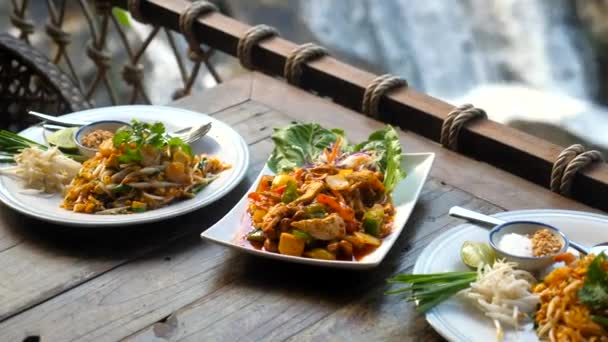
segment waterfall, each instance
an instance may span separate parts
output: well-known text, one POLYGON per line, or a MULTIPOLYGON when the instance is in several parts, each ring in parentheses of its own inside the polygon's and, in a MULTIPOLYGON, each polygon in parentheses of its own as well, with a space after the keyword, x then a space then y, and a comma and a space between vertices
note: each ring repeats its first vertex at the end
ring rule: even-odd
POLYGON ((572 0, 425 0, 421 1, 393 0, 372 1, 367 0, 334 1, 320 0, 299 1, 299 16, 320 43, 344 56, 354 56, 356 60, 366 60, 388 72, 406 78, 412 87, 455 104, 472 103, 487 110, 489 117, 496 121, 507 123, 550 140, 559 145, 567 145, 577 142, 608 147, 608 138, 605 134, 608 124, 608 110, 592 103, 599 80, 592 50, 575 16, 572 0))
POLYGON ((588 100, 595 92, 596 75, 589 47, 576 26, 568 0, 458 0, 454 1, 438 0, 411 1, 403 0, 389 0, 377 1, 361 0, 341 1, 309 0, 300 2, 301 18, 321 43, 384 67, 386 71, 407 78, 415 88, 441 98, 453 98, 464 95, 479 85, 491 83, 518 83, 537 89, 559 93, 588 100))

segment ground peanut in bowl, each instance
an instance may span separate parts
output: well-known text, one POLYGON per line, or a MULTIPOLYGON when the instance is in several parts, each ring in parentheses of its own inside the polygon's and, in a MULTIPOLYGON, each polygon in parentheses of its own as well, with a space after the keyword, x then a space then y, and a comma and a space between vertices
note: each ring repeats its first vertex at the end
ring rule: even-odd
POLYGON ((113 137, 114 133, 106 130, 98 129, 87 134, 82 138, 81 142, 83 146, 91 148, 97 148, 104 141, 113 137))
POLYGON ((540 257, 555 254, 563 247, 561 239, 557 235, 552 233, 549 229, 544 228, 537 231, 533 234, 529 236, 532 242, 533 256, 540 257))

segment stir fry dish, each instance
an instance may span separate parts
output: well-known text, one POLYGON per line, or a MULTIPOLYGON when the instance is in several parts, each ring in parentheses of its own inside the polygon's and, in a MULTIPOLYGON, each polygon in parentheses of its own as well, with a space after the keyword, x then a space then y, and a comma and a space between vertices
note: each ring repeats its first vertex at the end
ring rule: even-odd
POLYGON ((330 260, 357 260, 379 246, 382 238, 391 232, 395 211, 391 198, 391 191, 406 174, 400 169, 401 149, 395 130, 389 126, 371 135, 368 141, 357 145, 349 145, 342 132, 327 130, 316 124, 293 124, 283 129, 275 130, 273 137, 276 146, 268 165, 278 174, 262 176, 255 192, 248 194, 249 202, 248 213, 252 228, 244 237, 255 247, 271 252, 294 256, 330 260))
POLYGON ((165 133, 165 126, 161 123, 148 124, 134 120, 131 126, 122 127, 112 136, 101 143, 95 156, 84 162, 80 170, 68 186, 61 207, 75 212, 103 214, 117 214, 143 212, 161 207, 178 200, 192 198, 223 171, 230 167, 216 158, 203 155, 194 155, 188 145, 178 138, 172 137, 165 133))

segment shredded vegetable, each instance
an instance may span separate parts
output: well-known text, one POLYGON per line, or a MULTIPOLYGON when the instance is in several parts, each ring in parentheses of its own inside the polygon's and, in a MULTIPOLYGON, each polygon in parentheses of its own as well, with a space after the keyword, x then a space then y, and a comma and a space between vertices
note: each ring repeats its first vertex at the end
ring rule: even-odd
POLYGON ((469 288, 463 292, 465 297, 471 299, 482 312, 493 321, 497 329, 497 339, 501 340, 504 334, 501 322, 517 329, 524 320, 530 319, 530 314, 535 311, 539 301, 539 297, 531 292, 532 286, 537 282, 533 275, 526 271, 515 269, 516 263, 500 261, 495 262, 492 266, 485 265, 478 270, 477 280, 471 284, 469 288))
POLYGON ((65 156, 55 147, 44 150, 36 146, 23 149, 21 153, 15 155, 14 159, 17 165, 12 167, 1 169, 0 172, 7 175, 14 176, 22 180, 26 188, 38 190, 40 192, 53 193, 57 192, 62 193, 70 182, 79 172, 81 164, 65 156))

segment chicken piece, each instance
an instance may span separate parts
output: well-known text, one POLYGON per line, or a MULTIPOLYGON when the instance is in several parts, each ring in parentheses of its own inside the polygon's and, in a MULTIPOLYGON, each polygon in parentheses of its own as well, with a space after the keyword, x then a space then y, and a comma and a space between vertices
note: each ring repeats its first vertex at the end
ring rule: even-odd
POLYGON ((384 192, 384 186, 382 182, 379 178, 374 172, 367 170, 362 170, 360 171, 356 171, 346 175, 347 180, 351 183, 359 183, 379 192, 384 192))
POLYGON ((271 233, 280 221, 285 217, 292 213, 294 209, 290 208, 286 205, 281 202, 270 209, 263 219, 262 224, 262 229, 266 234, 271 233))
POLYGON ((290 204, 295 206, 301 203, 304 203, 311 202, 316 196, 324 187, 325 186, 323 182, 319 181, 314 181, 306 185, 304 194, 302 195, 292 202, 290 204))
POLYGON ((335 213, 333 213, 322 219, 318 218, 292 222, 291 226, 306 232, 316 239, 329 241, 331 240, 340 239, 345 236, 346 232, 345 223, 343 219, 335 213))

